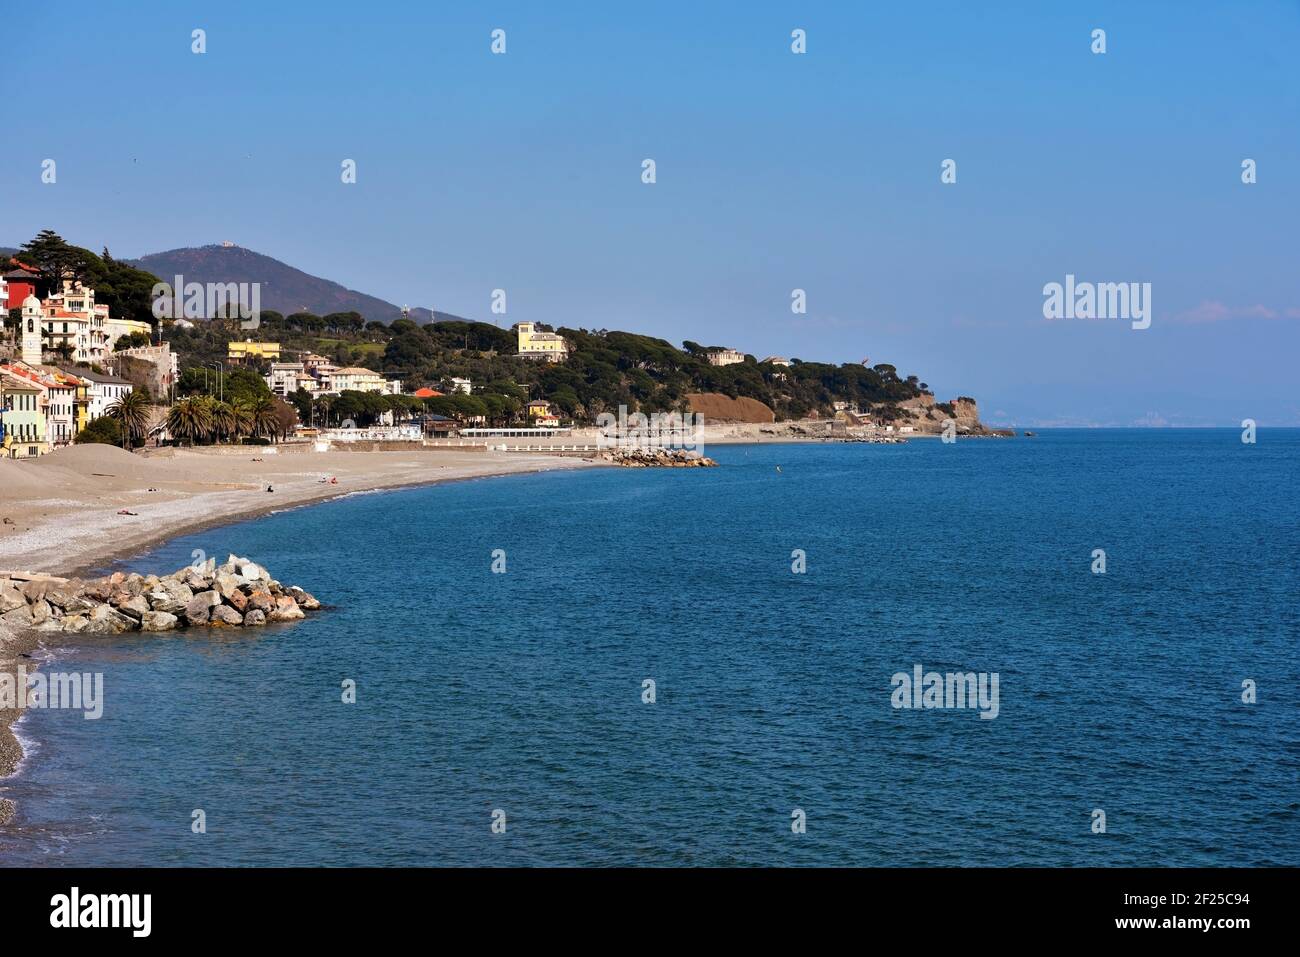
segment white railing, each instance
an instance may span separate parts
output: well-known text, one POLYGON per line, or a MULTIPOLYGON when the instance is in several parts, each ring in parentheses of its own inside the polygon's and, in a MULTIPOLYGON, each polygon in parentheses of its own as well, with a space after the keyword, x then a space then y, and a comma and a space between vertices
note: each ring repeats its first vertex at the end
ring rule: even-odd
POLYGON ((525 445, 510 445, 502 444, 489 446, 491 450, 506 452, 597 452, 601 450, 601 445, 537 445, 533 444, 525 445))
POLYGON ((406 441, 417 442, 422 440, 423 436, 420 428, 416 426, 378 426, 367 428, 345 429, 333 429, 323 430, 319 436, 320 440, 347 442, 362 441, 406 441))

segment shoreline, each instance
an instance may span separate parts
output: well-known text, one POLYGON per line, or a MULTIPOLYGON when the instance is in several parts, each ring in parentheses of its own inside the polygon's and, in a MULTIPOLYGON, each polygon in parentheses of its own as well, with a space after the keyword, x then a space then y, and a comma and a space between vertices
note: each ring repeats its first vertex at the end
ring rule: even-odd
MULTIPOLYGON (((6 826, 12 821, 15 811, 15 802, 6 796, 6 783, 18 770, 25 756, 25 752, 13 729, 26 713, 26 709, 0 707, 0 827, 6 826)), ((18 665, 25 665, 28 672, 35 671, 42 662, 35 658, 23 658, 41 647, 38 632, 11 632, 5 629, 0 631, 0 672, 14 677, 15 682, 18 665)))
MULTIPOLYGON (((0 566, 80 577, 118 560, 150 550, 170 540, 207 529, 255 519, 276 512, 315 505, 363 493, 391 491, 499 476, 608 466, 586 459, 534 454, 426 452, 305 453, 279 456, 252 447, 239 451, 263 453, 238 457, 245 462, 258 457, 265 469, 252 469, 243 482, 194 483, 190 474, 178 481, 167 459, 154 459, 112 449, 109 455, 93 449, 93 463, 62 459, 65 450, 44 458, 62 473, 69 464, 86 479, 119 477, 94 471, 108 458, 139 465, 139 476, 117 483, 108 501, 60 511, 61 500, 35 497, 31 489, 0 495, 0 513, 31 512, 44 505, 51 509, 23 526, 11 518, 0 533, 0 566), (119 516, 115 507, 123 502, 140 507, 138 515, 119 516), (319 481, 318 472, 334 474, 339 484, 319 481), (263 489, 263 480, 277 488, 273 499, 263 489), (41 551, 28 550, 27 542, 37 541, 41 551)), ((26 754, 13 729, 27 709, 0 707, 0 828, 12 823, 16 804, 5 795, 8 781, 17 773, 26 754)), ((41 633, 28 629, 12 629, 0 620, 0 672, 15 677, 20 664, 30 673, 46 663, 33 656, 44 647, 41 633)), ((210 464, 236 466, 234 454, 186 450, 182 458, 186 470, 210 464)), ((75 494, 59 474, 51 474, 51 485, 75 494)), ((44 475, 37 484, 45 492, 44 475)))
MULTIPOLYGON (((55 573, 67 578, 90 577, 108 565, 132 555, 149 551, 173 539, 224 526, 232 525, 278 513, 324 504, 357 495, 406 490, 430 486, 512 475, 522 475, 555 470, 545 466, 500 471, 492 470, 474 474, 439 477, 391 483, 380 483, 365 487, 354 487, 343 490, 331 485, 331 491, 320 495, 305 495, 291 500, 285 499, 244 509, 235 509, 225 514, 171 524, 163 531, 151 531, 127 548, 115 545, 95 558, 55 573)), ((570 460, 593 464, 586 460, 570 460)), ((533 460, 544 456, 532 455, 533 460)), ((561 468, 578 468, 572 465, 561 468)))
POLYGON ((169 456, 141 456, 107 446, 75 446, 27 463, 1 462, 0 486, 17 468, 27 485, 12 483, 0 488, 0 567, 53 573, 66 577, 83 576, 124 556, 145 551, 171 538, 353 494, 426 486, 461 480, 603 466, 587 459, 528 453, 509 454, 450 450, 398 452, 339 452, 270 454, 253 446, 232 451, 178 450, 169 456))

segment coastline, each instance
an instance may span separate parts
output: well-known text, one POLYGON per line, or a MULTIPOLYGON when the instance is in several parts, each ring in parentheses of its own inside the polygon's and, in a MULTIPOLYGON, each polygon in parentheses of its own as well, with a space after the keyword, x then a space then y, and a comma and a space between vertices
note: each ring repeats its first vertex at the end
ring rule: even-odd
MULTIPOLYGON (((9 824, 13 817, 15 806, 12 800, 5 796, 5 781, 15 773, 24 756, 24 751, 13 731, 13 726, 25 713, 24 709, 0 707, 0 827, 9 824)), ((22 657, 31 654, 40 646, 37 633, 29 631, 18 633, 0 627, 0 673, 16 677, 17 667, 24 664, 29 672, 35 670, 38 664, 37 659, 22 657)))
MULTIPOLYGON (((353 495, 505 475, 602 466, 587 459, 535 454, 503 454, 458 451, 270 454, 259 448, 216 451, 185 450, 164 458, 139 457, 111 447, 80 447, 55 453, 33 463, 12 463, 17 468, 30 470, 36 482, 7 484, 0 491, 0 567, 83 577, 116 558, 145 551, 168 540, 205 529, 353 495), (96 495, 75 487, 100 480, 96 495), (127 516, 117 514, 124 507, 138 514, 127 516), (76 496, 65 500, 49 493, 76 496)), ((6 781, 16 773, 25 753, 12 728, 26 710, 0 707, 0 828, 12 822, 16 805, 4 795, 6 781)), ((11 629, 0 621, 0 673, 15 677, 20 664, 30 673, 40 665, 33 655, 42 646, 40 632, 11 629)))
POLYGON ((352 494, 427 485, 475 478, 599 466, 585 459, 526 453, 508 454, 449 450, 398 452, 339 452, 271 454, 264 448, 245 447, 237 450, 178 450, 164 457, 136 456, 108 446, 76 446, 27 463, 0 462, 8 471, 25 470, 26 485, 7 481, 0 491, 0 567, 78 577, 123 555, 137 553, 179 535, 352 494))

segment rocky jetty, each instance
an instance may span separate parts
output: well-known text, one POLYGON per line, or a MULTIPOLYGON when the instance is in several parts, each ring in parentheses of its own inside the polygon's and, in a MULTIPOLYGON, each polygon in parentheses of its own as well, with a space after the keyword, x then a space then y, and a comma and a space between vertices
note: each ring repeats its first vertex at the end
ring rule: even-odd
POLYGON ((621 448, 600 452, 596 460, 609 462, 626 467, 716 467, 719 463, 695 451, 680 449, 656 448, 621 448))
POLYGON ((162 577, 119 572, 89 581, 25 572, 0 572, 0 622, 13 628, 91 635, 111 635, 131 631, 158 632, 190 627, 253 627, 305 618, 305 612, 320 609, 320 602, 300 587, 281 585, 262 566, 231 554, 221 566, 213 558, 162 577))

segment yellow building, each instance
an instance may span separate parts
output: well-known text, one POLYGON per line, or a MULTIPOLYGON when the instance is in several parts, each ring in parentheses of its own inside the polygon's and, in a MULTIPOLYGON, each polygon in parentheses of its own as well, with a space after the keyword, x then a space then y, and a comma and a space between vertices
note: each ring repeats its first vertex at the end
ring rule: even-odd
POLYGON ((281 347, 278 342, 256 342, 247 340, 243 341, 232 340, 228 344, 228 360, 235 362, 241 362, 263 360, 274 362, 279 362, 281 347))
POLYGON ((49 452, 46 437, 46 416, 41 406, 43 391, 39 386, 7 373, 0 373, 0 412, 3 429, 3 452, 6 457, 16 458, 33 457, 49 452))
POLYGON ((519 357, 542 359, 549 362, 563 361, 568 355, 568 344, 563 337, 553 333, 538 332, 533 322, 524 322, 514 325, 518 338, 519 357))
POLYGON ((150 323, 138 320, 128 319, 118 319, 109 317, 106 328, 108 338, 107 347, 109 352, 113 351, 118 340, 126 336, 134 334, 142 334, 152 341, 153 328, 150 323))

